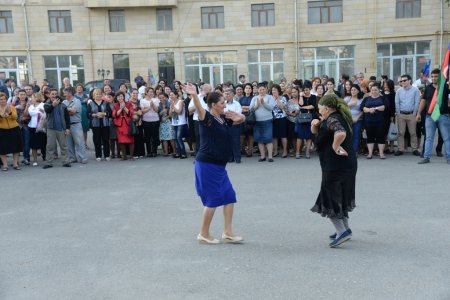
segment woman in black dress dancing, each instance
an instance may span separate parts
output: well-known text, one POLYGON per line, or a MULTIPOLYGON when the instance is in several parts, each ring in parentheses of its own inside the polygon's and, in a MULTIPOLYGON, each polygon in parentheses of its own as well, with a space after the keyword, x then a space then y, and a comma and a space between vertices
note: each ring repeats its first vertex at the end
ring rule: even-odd
POLYGON ((314 119, 311 124, 311 129, 312 133, 317 135, 315 141, 319 154, 322 171, 322 178, 321 189, 314 206, 311 210, 329 218, 333 224, 336 230, 335 234, 330 235, 332 242, 328 245, 333 248, 350 239, 352 234, 351 230, 348 223, 348 212, 352 211, 355 206, 355 183, 357 167, 356 155, 352 145, 352 116, 345 101, 333 93, 324 96, 319 102, 319 112, 321 116, 320 120, 314 119))

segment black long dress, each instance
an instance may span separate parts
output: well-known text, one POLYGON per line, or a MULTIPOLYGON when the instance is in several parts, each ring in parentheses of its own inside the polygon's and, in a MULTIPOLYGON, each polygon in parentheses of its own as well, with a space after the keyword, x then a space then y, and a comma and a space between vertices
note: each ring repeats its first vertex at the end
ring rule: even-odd
POLYGON ((347 123, 340 113, 336 111, 329 115, 327 119, 321 123, 318 132, 316 139, 316 143, 319 154, 320 162, 322 170, 322 176, 321 189, 315 204, 310 211, 320 213, 323 217, 338 218, 348 217, 348 212, 352 211, 355 207, 355 184, 357 168, 357 162, 355 152, 352 145, 352 136, 351 131, 347 123), (336 132, 346 132, 346 137, 341 145, 347 152, 349 156, 340 156, 335 153, 332 147, 334 136, 336 132))

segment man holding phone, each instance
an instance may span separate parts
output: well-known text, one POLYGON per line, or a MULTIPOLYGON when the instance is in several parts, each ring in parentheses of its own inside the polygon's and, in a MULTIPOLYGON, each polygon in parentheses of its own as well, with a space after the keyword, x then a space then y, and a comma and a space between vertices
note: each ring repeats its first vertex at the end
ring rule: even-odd
POLYGON ((70 116, 66 105, 63 104, 58 96, 58 90, 53 88, 49 90, 49 100, 44 105, 44 109, 46 113, 47 129, 47 144, 46 148, 47 156, 46 164, 42 167, 45 169, 53 167, 52 162, 57 152, 57 142, 61 150, 61 159, 62 157, 64 167, 71 167, 71 165, 68 156, 66 136, 70 133, 70 116))

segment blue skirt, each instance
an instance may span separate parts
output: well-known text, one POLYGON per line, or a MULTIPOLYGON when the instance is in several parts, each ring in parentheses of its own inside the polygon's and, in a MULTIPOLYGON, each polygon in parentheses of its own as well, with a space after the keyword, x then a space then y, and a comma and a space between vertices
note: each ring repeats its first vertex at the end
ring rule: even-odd
POLYGON ((265 144, 272 143, 273 131, 273 121, 271 118, 270 120, 264 121, 257 121, 254 127, 254 141, 258 143, 263 143, 265 144))
POLYGON ((212 208, 229 204, 236 203, 236 194, 230 181, 224 165, 220 165, 202 162, 195 160, 195 180, 196 190, 201 199, 204 206, 212 208))
POLYGON ((311 124, 309 123, 304 123, 300 124, 296 123, 295 127, 295 131, 298 139, 309 140, 313 138, 313 135, 311 131, 311 124))

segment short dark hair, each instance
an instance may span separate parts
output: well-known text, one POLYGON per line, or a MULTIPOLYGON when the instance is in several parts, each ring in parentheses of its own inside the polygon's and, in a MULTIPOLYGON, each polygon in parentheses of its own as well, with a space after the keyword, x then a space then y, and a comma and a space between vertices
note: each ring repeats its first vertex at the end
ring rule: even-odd
POLYGON ((440 74, 440 69, 437 68, 433 70, 432 69, 431 74, 440 74))
POLYGON ((278 92, 279 95, 282 96, 282 92, 281 87, 279 84, 273 84, 272 87, 273 90, 275 88, 278 92))
POLYGON ((404 74, 400 76, 403 77, 404 77, 408 79, 409 80, 411 80, 411 76, 408 74, 404 74))
POLYGON ((71 88, 73 87, 67 87, 69 88, 65 88, 64 91, 64 92, 69 93, 73 95, 74 93, 73 89, 71 88))
POLYGON ((341 78, 345 80, 349 80, 349 75, 344 73, 341 75, 341 78))
POLYGON ((239 74, 239 79, 244 78, 245 78, 245 75, 241 74, 240 76, 239 74))
POLYGON ((219 93, 215 92, 212 92, 208 95, 207 100, 207 104, 210 109, 212 106, 212 104, 217 103, 223 98, 223 95, 219 93))

